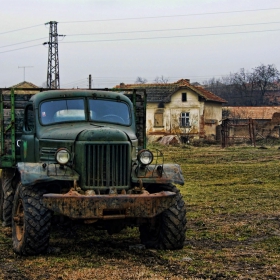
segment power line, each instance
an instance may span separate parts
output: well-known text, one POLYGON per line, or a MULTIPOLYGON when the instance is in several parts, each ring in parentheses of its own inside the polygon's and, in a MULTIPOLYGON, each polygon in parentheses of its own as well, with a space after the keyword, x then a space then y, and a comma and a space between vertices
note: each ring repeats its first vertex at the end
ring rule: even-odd
POLYGON ((145 30, 137 31, 130 31, 110 32, 95 33, 75 34, 66 35, 68 36, 76 36, 95 35, 103 35, 122 34, 139 33, 158 32, 175 31, 188 30, 207 29, 221 28, 234 27, 250 26, 259 25, 275 24, 279 24, 280 22, 269 22, 265 23, 257 23, 247 24, 227 25, 210 26, 194 27, 166 29, 145 30))
MULTIPOLYGON (((97 77, 92 77, 93 81, 95 81, 95 85, 97 83, 117 84, 122 80, 129 81, 130 83, 134 83, 136 77, 110 77, 105 76, 101 77, 99 76, 95 76, 97 77)), ((227 76, 229 74, 215 74, 211 75, 188 75, 188 78, 193 79, 203 79, 217 77, 227 76)), ((87 85, 87 78, 86 78, 64 83, 62 86, 65 87, 69 85, 77 84, 74 86, 78 86, 87 85)), ((167 75, 168 79, 174 80, 183 78, 181 76, 168 76, 167 75)), ((156 78, 154 77, 144 77, 148 79, 148 81, 152 81, 156 78)))
POLYGON ((41 38, 36 39, 23 42, 11 44, 10 45, 0 46, 0 48, 3 48, 15 45, 23 44, 31 42, 40 40, 45 39, 47 38, 45 37, 41 38))
MULTIPOLYGON (((100 33, 96 33, 76 34, 72 34, 66 36, 76 36, 95 35, 104 35, 121 34, 140 33, 159 32, 174 31, 187 30, 206 29, 232 27, 248 26, 259 25, 275 24, 279 24, 280 22, 268 22, 264 23, 258 23, 246 24, 230 25, 210 26, 195 27, 168 29, 160 29, 150 30, 134 31, 112 32, 100 33)), ((0 46, 0 48, 3 48, 16 45, 23 44, 39 40, 46 39, 46 37, 42 37, 44 38, 40 38, 36 39, 8 45, 2 46, 0 46)))
MULTIPOLYGON (((110 39, 97 40, 83 41, 69 41, 59 42, 62 43, 81 43, 100 42, 121 41, 145 40, 159 39, 178 38, 195 37, 214 36, 227 35, 244 34, 253 33, 272 32, 279 31, 280 29, 275 29, 273 30, 265 30, 249 31, 229 32, 221 33, 203 34, 181 35, 152 37, 132 38, 110 39)), ((0 52, 1 53, 5 53, 33 47, 36 46, 40 46, 38 45, 30 45, 32 46, 28 46, 11 50, 4 51, 0 52)), ((2 48, 14 45, 21 44, 33 41, 39 40, 41 39, 34 39, 36 40, 32 40, 24 42, 12 44, 11 45, 1 46, 0 48, 2 48)), ((162 31, 160 30, 153 30, 149 31, 136 31, 133 33, 143 32, 162 31)), ((200 29, 198 28, 185 28, 188 29, 200 29)), ((182 29, 169 29, 172 30, 184 30, 182 29)), ((119 33, 130 33, 128 32, 116 32, 119 33)), ((243 26, 241 25, 230 25, 233 26, 243 26)), ((270 24, 268 23, 259 23, 262 24, 270 24)), ((201 27, 204 28, 212 28, 210 27, 201 27)), ((66 35, 69 36, 75 36, 73 35, 66 35)), ((273 22, 276 23, 280 23, 280 22, 273 22)), ((252 25, 250 24, 244 24, 247 25, 252 25)), ((215 26, 218 27, 223 27, 221 26, 215 26)), ((161 30, 164 31, 169 31, 167 30, 161 30)), ((111 34, 113 33, 109 33, 107 34, 111 34)))
POLYGON ((37 46, 43 46, 40 44, 35 44, 37 45, 33 45, 20 48, 11 50, 4 51, 0 52, 1 53, 11 52, 23 49, 30 48, 37 46))
POLYGON ((32 28, 44 25, 42 24, 38 24, 40 25, 36 25, 23 28, 12 30, 4 32, 1 32, 0 35, 10 33, 19 31, 32 28))
MULTIPOLYGON (((130 41, 147 40, 164 39, 177 38, 198 37, 213 36, 228 35, 243 34, 256 33, 271 32, 280 31, 280 29, 273 29, 275 30, 270 30, 250 31, 230 32, 222 33, 202 34, 184 35, 166 36, 156 37, 152 37, 132 38, 110 39, 97 40, 83 41, 65 41, 59 42, 64 44, 73 43, 93 43, 103 42, 124 41, 130 41)), ((41 44, 37 45, 34 45, 20 48, 11 50, 4 51, 0 52, 0 54, 3 53, 15 51, 41 45, 41 44)))
POLYGON ((231 32, 223 33, 203 34, 183 35, 168 36, 156 37, 152 37, 132 38, 112 39, 95 40, 85 41, 70 41, 66 42, 66 41, 60 43, 86 43, 95 42, 93 43, 102 42, 121 41, 144 40, 163 39, 176 38, 197 37, 211 36, 228 35, 241 34, 256 33, 269 32, 280 31, 280 29, 276 29, 274 30, 269 30, 253 31, 249 31, 231 32))
MULTIPOLYGON (((197 16, 209 15, 220 14, 239 13, 248 12, 267 11, 272 10, 279 10, 280 8, 276 7, 277 8, 257 9, 243 10, 229 11, 219 12, 199 13, 181 15, 159 16, 149 17, 145 17, 125 18, 105 19, 92 20, 78 21, 71 21, 59 22, 62 23, 73 23, 86 22, 105 21, 132 20, 142 19, 167 18, 178 17, 197 16)), ((44 25, 43 24, 40 24, 28 27, 11 30, 10 31, 0 32, 0 35, 19 31, 27 29, 34 28, 40 26, 44 25)))
POLYGON ((262 11, 273 10, 279 10, 280 8, 276 7, 278 8, 259 9, 241 10, 232 11, 216 12, 202 13, 186 14, 180 15, 160 16, 143 17, 123 18, 106 19, 92 20, 77 21, 59 22, 62 23, 72 23, 87 22, 106 21, 115 21, 132 20, 145 19, 164 18, 179 17, 198 16, 208 15, 221 14, 237 13, 250 12, 262 11))

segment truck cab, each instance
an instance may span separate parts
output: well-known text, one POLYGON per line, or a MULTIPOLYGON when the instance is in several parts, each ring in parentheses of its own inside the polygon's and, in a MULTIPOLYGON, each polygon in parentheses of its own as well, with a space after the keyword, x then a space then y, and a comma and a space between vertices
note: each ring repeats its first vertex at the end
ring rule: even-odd
MULTIPOLYGON (((49 245, 50 226, 53 214, 65 216, 73 220, 79 220, 102 227, 110 233, 118 232, 127 226, 139 227, 141 242, 149 248, 170 249, 181 249, 185 240, 186 224, 186 208, 180 192, 173 184, 185 184, 179 164, 165 164, 161 152, 154 153, 146 148, 145 121, 145 91, 142 95, 135 91, 125 92, 117 92, 113 90, 53 90, 37 93, 30 98, 24 107, 20 135, 10 133, 12 152, 9 156, 10 166, 4 156, 0 161, 4 171, 2 189, 4 198, 1 207, 4 221, 11 219, 13 235, 13 249, 17 254, 30 255, 45 252, 49 245), (8 193, 13 193, 12 202, 8 193), (7 211, 9 204, 12 210, 7 211)), ((3 126, 2 131, 3 140, 9 135, 3 126)), ((11 116, 16 110, 15 105, 11 105, 11 116)), ((15 113, 15 121, 10 127, 17 124, 15 113)), ((2 147, 6 142, 2 140, 2 147)))

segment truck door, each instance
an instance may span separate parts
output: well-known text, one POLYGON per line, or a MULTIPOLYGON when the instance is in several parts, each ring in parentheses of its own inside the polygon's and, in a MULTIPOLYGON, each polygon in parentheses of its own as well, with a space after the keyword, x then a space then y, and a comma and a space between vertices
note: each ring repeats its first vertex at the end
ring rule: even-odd
POLYGON ((21 160, 24 162, 35 162, 35 116, 33 106, 33 104, 28 104, 25 109, 24 115, 23 132, 21 140, 18 144, 20 147, 21 156, 21 160))

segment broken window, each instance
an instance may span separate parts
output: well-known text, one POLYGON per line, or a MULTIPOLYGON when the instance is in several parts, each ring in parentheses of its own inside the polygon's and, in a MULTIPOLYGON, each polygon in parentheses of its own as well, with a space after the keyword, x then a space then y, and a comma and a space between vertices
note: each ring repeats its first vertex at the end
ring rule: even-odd
POLYGON ((184 93, 182 93, 182 102, 186 102, 187 100, 187 95, 184 91, 184 93))
POLYGON ((163 113, 155 113, 154 116, 154 127, 163 127, 163 113))
POLYGON ((180 127, 189 127, 189 113, 187 112, 182 112, 180 116, 180 127))

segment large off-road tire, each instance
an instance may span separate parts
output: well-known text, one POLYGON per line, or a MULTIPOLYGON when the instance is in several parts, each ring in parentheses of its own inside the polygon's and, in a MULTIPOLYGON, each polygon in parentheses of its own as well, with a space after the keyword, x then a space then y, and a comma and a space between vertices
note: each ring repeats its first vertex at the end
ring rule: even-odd
POLYGON ((6 168, 2 170, 2 179, 3 199, 3 209, 2 207, 3 215, 2 213, 3 221, 3 226, 5 226, 10 227, 12 223, 12 211, 14 195, 13 179, 15 174, 15 170, 10 168, 6 168))
POLYGON ((46 252, 49 245, 50 229, 51 225, 52 211, 51 211, 43 206, 41 200, 44 193, 46 193, 42 186, 38 185, 32 186, 24 186, 19 182, 14 198, 13 213, 12 227, 13 249, 15 253, 22 255, 35 255, 46 252))
POLYGON ((176 202, 169 208, 154 218, 149 219, 148 223, 143 224, 139 228, 141 241, 147 248, 162 249, 172 250, 179 249, 183 248, 186 232, 186 208, 182 196, 177 188, 172 185, 167 186, 162 188, 171 191, 176 192, 176 202))

